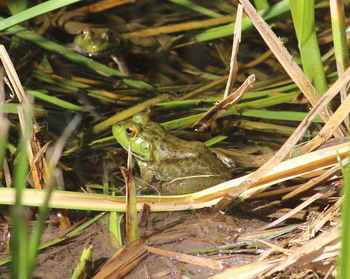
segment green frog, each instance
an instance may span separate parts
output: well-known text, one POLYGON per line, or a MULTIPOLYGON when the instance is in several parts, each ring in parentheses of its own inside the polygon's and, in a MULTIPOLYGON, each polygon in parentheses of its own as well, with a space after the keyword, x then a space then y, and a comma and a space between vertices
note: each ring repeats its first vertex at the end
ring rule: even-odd
POLYGON ((114 32, 110 29, 105 27, 92 26, 87 24, 81 31, 80 33, 75 36, 72 46, 72 49, 77 52, 86 56, 94 58, 100 58, 109 56, 115 61, 118 66, 119 70, 124 74, 129 75, 129 71, 123 58, 126 48, 125 41, 121 40, 119 36, 114 32))
POLYGON ((112 127, 113 135, 117 140, 126 150, 130 149, 138 164, 141 176, 141 185, 137 181, 137 185, 141 187, 141 192, 151 186, 155 188, 162 194, 184 194, 198 191, 228 180, 233 176, 227 167, 203 143, 195 141, 187 141, 179 138, 169 133, 159 124, 150 120, 147 114, 143 113, 138 113, 131 120, 122 122, 112 127))
POLYGON ((107 56, 111 54, 116 51, 116 50, 121 44, 120 40, 117 36, 113 35, 111 31, 107 28, 99 27, 91 27, 87 26, 81 30, 79 34, 76 35, 74 39, 72 49, 84 55, 91 57, 102 57, 107 56))

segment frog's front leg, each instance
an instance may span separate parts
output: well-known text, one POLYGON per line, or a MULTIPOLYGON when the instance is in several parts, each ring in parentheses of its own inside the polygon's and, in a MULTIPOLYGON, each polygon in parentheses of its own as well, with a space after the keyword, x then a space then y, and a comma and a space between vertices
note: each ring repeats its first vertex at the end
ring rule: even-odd
POLYGON ((130 72, 125 60, 121 55, 111 55, 111 59, 116 63, 118 68, 121 73, 126 75, 130 75, 130 72))
POLYGON ((115 42, 114 43, 116 46, 115 50, 110 56, 112 60, 116 63, 118 68, 120 72, 128 76, 130 75, 130 71, 125 59, 125 56, 127 52, 127 50, 130 46, 128 41, 120 38, 118 34, 114 34, 114 38, 115 42))
POLYGON ((155 190, 156 188, 153 184, 155 180, 155 176, 153 172, 151 171, 150 170, 146 163, 144 167, 143 164, 139 162, 138 164, 140 169, 140 177, 135 178, 136 184, 137 189, 138 193, 143 194, 150 194, 156 192, 155 190))

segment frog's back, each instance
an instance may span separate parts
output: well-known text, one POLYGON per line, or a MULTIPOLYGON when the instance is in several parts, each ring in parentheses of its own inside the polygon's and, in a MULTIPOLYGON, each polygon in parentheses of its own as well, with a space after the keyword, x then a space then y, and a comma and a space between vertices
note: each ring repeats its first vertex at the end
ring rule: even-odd
MULTIPOLYGON (((198 191, 229 180, 232 176, 232 174, 228 168, 218 159, 216 155, 209 150, 203 143, 194 141, 193 142, 175 138, 177 143, 172 143, 172 148, 173 152, 167 156, 164 155, 154 170, 154 174, 157 179, 164 182, 160 185, 159 189, 161 193, 170 194, 183 194, 198 191)), ((167 148, 166 151, 162 155, 169 153, 167 148)), ((171 141, 169 137, 167 142, 171 141)))

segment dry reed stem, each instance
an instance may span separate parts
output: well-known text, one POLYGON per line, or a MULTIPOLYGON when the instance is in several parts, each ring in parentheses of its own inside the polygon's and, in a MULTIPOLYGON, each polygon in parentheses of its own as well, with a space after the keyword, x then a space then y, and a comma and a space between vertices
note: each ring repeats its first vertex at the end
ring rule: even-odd
POLYGON ((97 133, 109 128, 119 122, 123 120, 127 119, 131 117, 137 113, 142 111, 151 106, 159 103, 168 99, 168 96, 164 95, 160 95, 151 99, 149 99, 143 102, 133 106, 126 109, 121 112, 119 112, 103 121, 100 122, 92 127, 92 131, 93 133, 97 133))
MULTIPOLYGON (((31 136, 26 139, 25 140, 26 150, 30 167, 30 173, 31 173, 35 189, 43 189, 43 186, 42 186, 38 168, 36 164, 35 163, 32 142, 33 137, 31 132, 31 136)), ((26 116, 24 106, 25 106, 29 105, 27 103, 22 104, 22 105, 17 107, 19 120, 23 134, 24 136, 26 132, 24 132, 27 128, 25 127, 28 127, 26 123, 28 121, 26 116)))
MULTIPOLYGON (((305 183, 300 185, 294 189, 294 190, 287 194, 282 197, 282 200, 286 200, 294 197, 299 194, 308 190, 320 183, 324 181, 332 176, 338 171, 339 171, 339 165, 336 165, 331 168, 323 173, 321 175, 314 178, 305 183)), ((345 165, 350 162, 347 158, 343 160, 342 164, 345 165)))
POLYGON ((252 232, 242 234, 238 236, 237 240, 238 242, 243 241, 253 240, 257 240, 270 237, 272 235, 280 234, 282 232, 290 228, 291 226, 293 229, 297 229, 297 226, 293 225, 289 226, 288 226, 276 228, 265 230, 254 231, 252 232))
MULTIPOLYGON (((242 65, 241 70, 242 68, 245 69, 252 68, 258 65, 264 61, 272 55, 272 51, 271 50, 267 50, 267 51, 260 55, 255 59, 250 62, 246 63, 247 64, 242 65)), ((277 87, 276 83, 272 83, 273 87, 277 87)), ((262 90, 261 87, 260 89, 262 90)))
POLYGON ((221 115, 237 103, 238 103, 245 93, 251 88, 253 83, 255 82, 255 77, 252 73, 245 81, 236 91, 226 97, 218 103, 216 104, 194 123, 191 127, 196 129, 196 131, 201 132, 205 130, 221 115))
POLYGON ((7 158, 5 157, 4 161, 3 162, 3 171, 5 179, 6 186, 7 188, 11 188, 13 186, 12 183, 12 178, 11 174, 10 169, 7 158))
POLYGON ((146 257, 147 253, 145 246, 144 241, 137 241, 129 246, 125 246, 117 250, 116 254, 107 262, 93 278, 94 279, 98 279, 113 278, 115 279, 122 278, 128 273, 132 270, 146 257))
POLYGON ((319 261, 329 258, 333 258, 337 255, 340 244, 338 239, 340 234, 338 227, 334 227, 330 229, 323 232, 315 238, 309 241, 304 245, 297 249, 292 249, 290 252, 290 256, 280 258, 280 262, 273 268, 269 271, 263 275, 263 278, 269 278, 273 273, 284 270, 288 267, 295 265, 301 266, 312 262, 319 261))
POLYGON ((221 273, 213 276, 211 279, 225 279, 229 278, 234 279, 249 279, 258 278, 260 279, 259 275, 266 271, 267 270, 271 269, 274 265, 274 261, 270 262, 259 262, 255 263, 232 267, 227 269, 221 273))
POLYGON ((122 38, 130 39, 135 38, 141 38, 145 37, 156 36, 164 34, 168 34, 178 32, 191 30, 196 29, 201 29, 209 27, 233 22, 236 18, 232 16, 226 16, 218 18, 211 19, 198 21, 194 21, 183 23, 176 24, 145 29, 128 33, 122 34, 122 38))
MULTIPOLYGON (((2 67, 0 70, 0 122, 1 140, 2 142, 6 142, 10 125, 10 123, 8 119, 6 114, 4 112, 4 106, 6 98, 5 96, 4 79, 4 71, 2 67)), ((3 156, 0 160, 2 159, 4 161, 0 162, 0 166, 2 166, 2 171, 0 168, 0 175, 3 175, 5 178, 6 184, 8 188, 12 183, 12 181, 9 168, 6 157, 5 152, 4 152, 3 156)))
MULTIPOLYGON (((17 109, 20 123, 24 136, 27 133, 23 132, 28 128, 25 128, 29 126, 27 122, 30 120, 26 119, 27 113, 32 118, 30 122, 32 122, 34 119, 30 112, 29 102, 16 71, 8 54, 5 47, 2 45, 0 45, 0 57, 5 69, 5 71, 12 87, 17 97, 21 104, 17 109), (25 112, 28 111, 28 113, 25 112)), ((31 140, 32 136, 31 134, 30 137, 26 139, 26 144, 27 154, 29 162, 31 169, 32 178, 34 183, 34 187, 37 189, 41 189, 43 188, 40 181, 39 172, 37 167, 34 161, 34 157, 32 144, 31 140)))
MULTIPOLYGON (((254 195, 254 198, 260 199, 283 194, 285 193, 289 193, 293 191, 299 187, 301 185, 297 185, 293 186, 290 186, 276 189, 268 191, 267 191, 254 195)), ((324 173, 324 170, 320 171, 323 173, 324 173)), ((265 207, 263 204, 262 207, 265 207)))
POLYGON ((80 8, 75 10, 75 12, 85 12, 96 13, 109 9, 126 4, 133 3, 136 1, 134 0, 102 0, 104 1, 100 1, 97 3, 91 4, 80 8))
POLYGON ((228 77, 226 74, 225 76, 224 76, 213 81, 209 83, 186 94, 176 99, 179 100, 184 100, 192 97, 198 94, 208 90, 226 81, 228 77))
POLYGON ((7 52, 5 47, 2 45, 0 45, 0 54, 1 60, 5 69, 5 71, 16 94, 19 100, 22 105, 26 100, 26 95, 22 86, 20 80, 9 56, 7 52))
POLYGON ((316 193, 311 197, 306 200, 296 207, 290 211, 274 221, 262 227, 262 230, 268 229, 273 227, 277 225, 291 217, 315 201, 321 198, 324 194, 322 193, 316 193))
POLYGON ((314 219, 310 222, 309 222, 307 230, 303 233, 299 239, 301 239, 301 241, 308 240, 314 237, 321 229, 328 222, 332 221, 333 218, 337 216, 339 217, 340 208, 344 197, 340 197, 335 203, 324 212, 320 214, 314 219))
MULTIPOLYGON (((289 255, 290 251, 287 249, 281 247, 277 245, 276 245, 264 240, 258 239, 257 241, 265 245, 266 246, 272 248, 269 250, 275 251, 273 252, 278 252, 283 253, 289 255)), ((261 258, 260 259, 261 261, 261 258)))
POLYGON ((157 255, 173 259, 174 260, 190 264, 208 267, 212 269, 219 270, 223 269, 224 268, 224 264, 219 261, 207 258, 189 255, 182 253, 161 249, 149 246, 146 246, 146 249, 150 252, 157 255))
MULTIPOLYGON (((319 131, 318 135, 305 145, 298 149, 298 154, 302 154, 306 153, 315 149, 327 141, 334 133, 334 132, 348 116, 350 112, 350 94, 343 101, 331 117, 325 124, 321 130, 319 131)), ((341 75, 338 80, 342 78, 345 78, 344 75, 341 75)), ((346 82, 345 85, 346 88, 346 82)))
POLYGON ((249 279, 260 278, 258 279, 269 278, 273 278, 272 275, 276 272, 282 271, 291 266, 297 266, 307 265, 317 261, 321 261, 327 259, 332 259, 337 255, 340 244, 338 240, 339 234, 338 228, 333 228, 324 232, 304 245, 298 248, 285 249, 281 250, 278 246, 269 250, 260 258, 260 262, 253 263, 230 268, 227 269, 221 273, 214 276, 213 279, 221 279, 232 278, 249 279), (274 252, 281 252, 288 255, 286 256, 280 256, 272 260, 263 260, 274 252))
POLYGON ((232 88, 234 82, 235 82, 237 74, 238 68, 237 59, 237 55, 239 47, 239 45, 241 41, 241 31, 242 25, 243 11, 243 7, 240 3, 237 8, 236 21, 234 30, 232 48, 231 52, 230 67, 228 78, 224 94, 224 99, 228 97, 232 88))

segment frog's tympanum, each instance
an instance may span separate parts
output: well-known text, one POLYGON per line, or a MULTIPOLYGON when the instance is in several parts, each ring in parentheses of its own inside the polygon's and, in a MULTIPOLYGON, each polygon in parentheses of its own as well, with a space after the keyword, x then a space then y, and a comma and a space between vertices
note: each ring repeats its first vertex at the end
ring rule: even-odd
POLYGON ((119 123, 112 128, 113 134, 117 140, 126 150, 130 149, 137 162, 140 169, 142 183, 135 182, 143 189, 147 188, 151 185, 163 194, 184 194, 198 191, 225 181, 231 178, 231 173, 221 161, 201 142, 182 140, 169 133, 161 126, 157 123, 150 120, 146 114, 141 113, 134 116, 131 120, 119 123))

